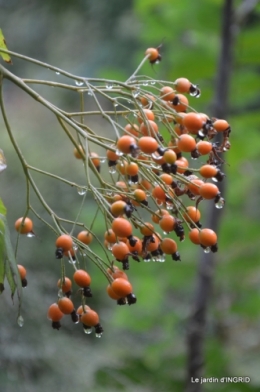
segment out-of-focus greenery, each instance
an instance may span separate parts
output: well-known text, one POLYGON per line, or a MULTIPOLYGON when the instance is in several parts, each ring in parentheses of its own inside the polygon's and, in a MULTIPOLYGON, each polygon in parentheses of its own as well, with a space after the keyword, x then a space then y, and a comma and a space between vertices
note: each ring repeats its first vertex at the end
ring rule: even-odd
MULTIPOLYGON (((16 323, 16 309, 7 290, 0 296, 0 389, 7 392, 90 390, 95 392, 110 391, 183 391, 186 368, 186 327, 192 304, 195 286, 199 251, 186 240, 181 246, 182 262, 148 263, 132 264, 129 275, 139 302, 132 307, 119 307, 105 295, 106 280, 94 266, 89 266, 93 281, 93 307, 98 309, 105 332, 101 339, 83 335, 80 327, 65 321, 60 332, 52 330, 46 315, 47 307, 57 299, 56 282, 60 275, 58 263, 54 256, 54 235, 35 220, 36 239, 21 238, 17 261, 28 269, 28 287, 24 292, 23 316, 26 324, 20 329, 16 323)), ((0 1, 1 12, 0 21, 9 49, 50 63, 79 75, 126 79, 141 60, 146 48, 164 42, 162 53, 163 59, 159 66, 145 65, 141 73, 171 81, 183 75, 201 87, 202 93, 200 99, 191 98, 192 105, 199 111, 209 112, 212 99, 220 45, 221 11, 223 0, 209 0, 173 2, 169 0, 101 1, 0 1)), ((235 48, 235 58, 230 97, 231 150, 227 155, 226 170, 227 195, 219 239, 219 248, 213 294, 209 308, 205 347, 206 352, 205 377, 235 376, 251 376, 251 384, 206 384, 206 391, 258 391, 260 387, 259 367, 260 328, 259 175, 259 84, 260 59, 259 55, 260 9, 259 4, 238 33, 235 48)), ((80 163, 74 159, 70 143, 64 136, 52 114, 7 82, 4 87, 5 100, 12 129, 28 162, 76 181, 80 178, 80 163)), ((25 212, 25 178, 0 117, 0 147, 5 151, 8 167, 0 176, 0 195, 8 210, 7 218, 15 241, 13 222, 25 212)), ((40 190, 60 216, 75 218, 81 201, 75 190, 37 176, 40 190)), ((46 72, 22 61, 13 59, 12 71, 20 76, 36 78, 46 77, 46 72)), ((42 94, 50 97, 54 102, 77 110, 80 102, 70 95, 42 89, 42 94)), ((95 209, 92 199, 87 199, 83 215, 86 222, 90 221, 95 209)), ((104 229, 101 215, 94 228, 102 239, 104 229)), ((93 120, 92 125, 107 133, 103 121, 93 120)), ((47 218, 40 205, 36 203, 37 210, 47 218)), ((98 245, 92 249, 99 253, 98 245)))

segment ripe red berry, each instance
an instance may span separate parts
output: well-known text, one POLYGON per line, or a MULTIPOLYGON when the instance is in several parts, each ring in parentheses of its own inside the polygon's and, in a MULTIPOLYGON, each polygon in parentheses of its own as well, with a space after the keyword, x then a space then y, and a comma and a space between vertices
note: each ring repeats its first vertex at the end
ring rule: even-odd
POLYGON ((121 278, 118 278, 114 280, 111 285, 112 290, 119 296, 122 298, 125 297, 131 293, 132 293, 132 286, 130 282, 126 280, 121 278))
POLYGON ((65 251, 69 251, 72 247, 73 245, 73 241, 70 235, 64 234, 63 234, 57 238, 56 243, 56 247, 58 248, 62 248, 64 252, 65 251))
POLYGON ((73 278, 74 280, 77 285, 83 288, 89 286, 91 282, 91 278, 89 274, 84 270, 80 269, 79 269, 74 273, 73 278))

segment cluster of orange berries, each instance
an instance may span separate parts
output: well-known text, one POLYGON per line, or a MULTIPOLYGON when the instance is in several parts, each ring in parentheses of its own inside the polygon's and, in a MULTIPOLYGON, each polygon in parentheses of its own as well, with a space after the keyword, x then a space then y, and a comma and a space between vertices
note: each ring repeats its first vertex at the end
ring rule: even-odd
MULTIPOLYGON (((135 83, 132 88, 133 104, 122 132, 111 145, 106 145, 106 159, 111 179, 109 183, 103 176, 106 187, 100 190, 99 197, 107 229, 104 234, 104 248, 114 256, 109 268, 102 268, 108 280, 107 294, 120 305, 136 303, 136 299, 126 273, 130 266, 130 258, 135 261, 152 261, 163 262, 168 254, 175 261, 181 260, 176 239, 185 240, 185 226, 191 242, 202 247, 206 253, 218 251, 217 236, 213 230, 202 227, 199 203, 204 199, 214 201, 216 208, 222 208, 225 202, 216 183, 223 180, 225 176, 220 167, 223 162, 219 155, 230 149, 229 137, 231 130, 227 120, 212 118, 203 113, 197 113, 190 107, 187 95, 200 97, 200 89, 186 78, 181 77, 169 85, 156 82, 156 94, 137 88, 135 83), (222 141, 214 142, 215 135, 222 135, 222 141), (121 265, 121 270, 115 265, 116 261, 121 265)), ((72 284, 71 280, 62 273, 62 278, 58 281, 59 293, 59 300, 49 307, 48 316, 52 321, 53 328, 60 329, 60 321, 64 314, 70 314, 74 323, 82 322, 85 332, 89 333, 94 326, 97 336, 101 336, 103 331, 98 314, 85 304, 86 298, 93 296, 90 287, 91 278, 84 269, 77 269, 75 261, 73 279, 81 295, 81 306, 76 310, 70 297, 72 284)), ((77 250, 87 253, 93 239, 93 230, 80 231, 76 238, 63 232, 56 240, 56 259, 62 259, 67 255, 72 261, 77 259, 77 250)), ((97 153, 84 151, 83 144, 74 149, 76 159, 87 159, 93 172, 101 176, 101 159, 97 153)), ((22 218, 15 223, 16 230, 22 233, 32 233, 32 224, 29 218, 22 218)), ((160 48, 148 48, 145 54, 152 64, 161 60, 160 48)))

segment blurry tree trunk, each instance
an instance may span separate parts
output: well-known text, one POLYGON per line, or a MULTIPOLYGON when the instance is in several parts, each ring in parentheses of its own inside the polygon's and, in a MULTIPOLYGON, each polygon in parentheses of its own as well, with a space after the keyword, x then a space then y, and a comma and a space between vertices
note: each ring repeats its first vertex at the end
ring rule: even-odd
MULTIPOLYGON (((204 389, 200 383, 192 382, 195 378, 199 378, 203 377, 204 360, 204 346, 206 323, 206 315, 208 303, 210 299, 215 267, 216 254, 212 253, 207 254, 203 253, 199 261, 197 285, 194 301, 188 328, 187 338, 188 352, 187 375, 187 383, 186 392, 200 392, 204 389)), ((214 117, 222 118, 226 118, 228 114, 228 100, 233 58, 233 51, 235 38, 241 25, 245 19, 254 8, 259 0, 244 0, 238 8, 234 10, 233 0, 224 0, 221 39, 221 48, 216 78, 215 91, 215 96, 213 100, 211 111, 214 117)), ((207 221, 204 227, 211 227, 215 232, 219 233, 219 228, 221 216, 220 211, 216 209, 214 204, 207 210, 207 221)), ((220 192, 224 195, 224 183, 219 184, 220 192)))

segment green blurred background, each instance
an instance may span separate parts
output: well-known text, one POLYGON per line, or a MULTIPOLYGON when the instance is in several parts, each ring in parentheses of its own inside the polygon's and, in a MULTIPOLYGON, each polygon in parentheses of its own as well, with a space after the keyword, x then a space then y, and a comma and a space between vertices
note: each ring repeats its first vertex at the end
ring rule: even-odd
MULTIPOLYGON (((54 256, 54 235, 35 219, 35 231, 38 237, 33 239, 21 238, 18 254, 18 262, 27 266, 29 286, 24 292, 22 315, 26 321, 22 329, 16 324, 17 304, 12 304, 8 289, 0 297, 0 379, 1 391, 8 392, 79 391, 108 392, 112 391, 163 392, 184 390, 187 355, 186 340, 187 322, 193 302, 200 251, 186 241, 181 245, 182 263, 134 263, 129 272, 139 302, 133 307, 119 307, 105 295, 106 280, 94 266, 90 266, 93 282, 93 307, 98 310, 105 332, 102 339, 83 335, 80 326, 73 326, 67 319, 59 332, 52 330, 46 315, 47 308, 57 297, 56 282, 59 276, 59 264, 54 256)), ((129 77, 143 57, 146 48, 164 42, 161 64, 153 68, 148 64, 144 66, 142 73, 155 78, 173 81, 183 75, 201 87, 201 99, 192 101, 198 111, 209 112, 213 97, 220 46, 220 36, 223 0, 178 1, 162 0, 109 1, 103 0, 89 1, 34 1, 0 0, 0 26, 4 33, 10 50, 30 56, 81 76, 114 78, 124 81, 129 77)), ((237 33, 230 94, 229 121, 232 127, 231 140, 232 148, 228 154, 225 168, 227 192, 219 236, 219 249, 213 292, 208 311, 205 350, 206 356, 205 377, 251 376, 251 384, 207 384, 204 391, 260 391, 260 253, 259 249, 260 187, 259 177, 260 71, 260 8, 258 4, 237 33)), ((7 81, 4 86, 5 101, 11 126, 28 163, 66 177, 75 182, 83 179, 80 173, 81 163, 73 159, 71 143, 66 139, 52 114, 7 81)), ((14 245, 16 237, 12 223, 25 212, 26 185, 23 172, 0 117, 0 147, 5 151, 8 167, 0 176, 0 195, 8 210, 8 219, 14 245)), ((40 189, 52 208, 61 216, 75 218, 82 198, 74 190, 43 177, 35 176, 40 189)), ((19 76, 30 78, 48 78, 48 71, 52 80, 63 81, 59 75, 14 58, 10 70, 19 76)), ((54 89, 50 92, 42 87, 41 93, 63 107, 78 111, 79 101, 76 96, 54 89)), ((94 203, 87 198, 82 217, 88 224, 94 213, 94 203)), ((94 226, 101 239, 104 229, 101 217, 94 226)), ((107 133, 102 122, 92 120, 91 126, 107 133)), ((40 204, 35 200, 36 209, 48 219, 40 204)), ((241 1, 234 1, 235 8, 241 5, 241 1)), ((100 251, 95 244, 93 250, 100 251)))

